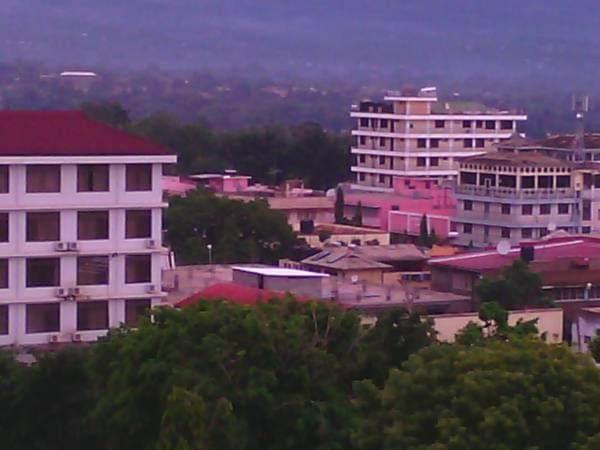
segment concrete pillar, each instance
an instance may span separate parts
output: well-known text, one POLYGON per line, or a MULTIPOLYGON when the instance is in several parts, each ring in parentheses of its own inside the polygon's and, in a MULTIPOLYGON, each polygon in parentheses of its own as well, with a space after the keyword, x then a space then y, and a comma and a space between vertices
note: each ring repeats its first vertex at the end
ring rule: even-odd
POLYGON ((75 332, 77 328, 77 301, 64 301, 60 303, 60 334, 67 335, 75 332))

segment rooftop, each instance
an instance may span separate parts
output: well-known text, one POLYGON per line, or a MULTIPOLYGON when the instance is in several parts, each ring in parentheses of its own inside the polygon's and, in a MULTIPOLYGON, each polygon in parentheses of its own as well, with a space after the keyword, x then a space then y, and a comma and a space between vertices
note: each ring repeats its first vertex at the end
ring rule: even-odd
POLYGON ((245 286, 233 283, 228 283, 224 282, 214 284, 181 300, 174 305, 177 307, 187 307, 202 301, 226 300, 232 303, 243 305, 254 305, 261 301, 266 301, 276 298, 283 298, 283 294, 262 289, 245 286))
POLYGON ((233 266, 232 269, 244 272, 266 276, 280 277, 321 278, 329 277, 329 275, 302 270, 277 267, 255 267, 237 266, 233 266))
MULTIPOLYGON (((535 250, 535 256, 534 263, 539 265, 551 263, 556 264, 560 260, 564 258, 572 260, 591 259, 600 259, 600 238, 585 236, 572 236, 570 237, 560 237, 546 241, 542 241, 532 244, 535 250)), ((429 265, 446 267, 478 273, 495 271, 507 266, 520 257, 520 247, 514 247, 505 255, 500 254, 495 250, 471 252, 449 257, 435 258, 429 261, 429 265)))
POLYGON ((572 165, 565 161, 538 153, 516 153, 496 152, 496 151, 477 156, 475 156, 464 158, 461 162, 462 164, 477 163, 507 166, 516 166, 520 167, 525 166, 554 167, 569 167, 572 165))
POLYGON ((0 112, 0 156, 85 156, 96 155, 101 156, 156 155, 167 155, 171 153, 158 145, 138 136, 127 133, 91 119, 80 111, 20 111, 6 110, 0 112))
MULTIPOLYGON (((576 136, 573 134, 565 134, 561 135, 555 135, 539 141, 537 143, 539 147, 552 148, 570 149, 574 148, 576 136)), ((600 133, 586 133, 584 136, 584 148, 589 149, 600 149, 600 133)))
POLYGON ((357 248, 340 247, 338 248, 328 248, 323 251, 302 260, 302 264, 323 268, 327 268, 337 270, 360 270, 381 269, 385 270, 393 268, 392 266, 374 260, 358 251, 357 248))

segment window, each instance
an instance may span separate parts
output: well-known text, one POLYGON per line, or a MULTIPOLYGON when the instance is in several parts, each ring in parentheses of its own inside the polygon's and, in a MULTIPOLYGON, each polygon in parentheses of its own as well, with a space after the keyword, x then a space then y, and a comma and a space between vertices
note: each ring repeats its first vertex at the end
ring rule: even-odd
POLYGON ((591 227, 587 226, 583 226, 585 227, 582 227, 582 233, 585 234, 590 234, 591 232, 591 227))
POLYGON ((502 228, 501 233, 501 237, 509 239, 511 236, 511 230, 508 228, 502 228))
POLYGON ((148 191, 152 189, 152 164, 132 164, 126 166, 126 191, 148 191))
POLYGON ((125 258, 125 281, 127 284, 138 283, 146 283, 151 281, 151 255, 127 255, 125 258))
POLYGON ((473 205, 471 200, 464 200, 463 203, 463 210, 466 211, 472 211, 473 209, 473 205))
POLYGON ((109 239, 109 211, 80 211, 77 213, 78 225, 77 236, 79 240, 94 240, 109 239))
POLYGON ((0 242, 8 242, 9 240, 9 214, 7 213, 0 213, 0 242))
POLYGON ((524 239, 530 239, 532 236, 532 229, 528 228, 525 228, 521 230, 521 237, 524 239))
POLYGON ((500 121, 500 128, 503 130, 512 130, 513 128, 513 121, 507 120, 504 120, 500 121))
POLYGON ((425 167, 426 165, 426 158, 422 157, 418 157, 417 160, 417 166, 420 167, 425 167))
POLYGON ((78 171, 77 188, 78 192, 100 192, 109 190, 109 165, 78 165, 78 171))
POLYGON ((488 130, 495 130, 496 126, 496 125, 495 121, 491 120, 487 120, 486 122, 485 120, 485 128, 488 130))
POLYGON ((476 128, 483 128, 483 121, 481 120, 477 120, 476 123, 476 128))
POLYGON ((0 289, 7 289, 9 286, 8 259, 0 259, 0 289))
POLYGON ((56 332, 60 331, 60 303, 41 303, 39 304, 30 304, 26 305, 26 332, 29 333, 56 332))
POLYGON ((5 165, 1 165, 3 166, 0 166, 0 193, 8 193, 9 191, 9 166, 5 165))
POLYGON ((558 207, 558 214, 562 215, 566 215, 569 214, 569 204, 559 204, 558 207))
POLYGON ((358 162, 362 164, 365 163, 366 160, 365 155, 359 155, 358 158, 358 162))
POLYGON ((381 119, 380 122, 380 128, 387 128, 388 126, 388 120, 386 119, 381 119))
POLYGON ((126 300, 125 305, 125 324, 128 326, 133 327, 137 326, 141 318, 148 316, 151 308, 151 303, 150 299, 133 299, 131 300, 126 300))
POLYGON ((473 140, 471 139, 464 139, 463 142, 463 147, 466 148, 473 148, 473 140))
POLYGON ((360 145, 366 145, 366 137, 364 136, 360 136, 359 139, 360 145))
POLYGON ((471 128, 471 121, 465 120, 463 120, 462 123, 462 127, 465 128, 471 128))
POLYGON ((426 148, 426 139, 417 139, 417 147, 420 148, 426 148))
POLYGON ((430 166, 436 167, 439 166, 439 158, 435 157, 431 157, 430 160, 430 166))
POLYGON ((143 209, 141 210, 129 210, 125 212, 125 239, 148 238, 152 235, 152 211, 148 209, 143 209))
POLYGON ((8 305, 0 305, 0 335, 5 335, 9 334, 9 309, 8 305))
POLYGON ((483 148, 485 146, 485 142, 484 139, 478 138, 480 139, 476 139, 475 143, 477 148, 483 148))
POLYGON ((571 184, 571 177, 567 175, 560 175, 556 177, 556 184, 557 188, 569 188, 571 184))
POLYGON ((522 205, 522 215, 532 215, 533 213, 533 206, 531 205, 522 205))
POLYGON ((365 181, 365 174, 363 173, 359 173, 358 176, 359 181, 365 181))
POLYGON ((386 144, 386 138, 381 137, 379 140, 379 146, 384 147, 386 144))
POLYGON ((48 287, 59 286, 60 282, 60 258, 28 258, 26 261, 26 287, 48 287))
POLYGON ((31 193, 45 193, 60 192, 61 178, 60 165, 30 165, 26 167, 26 192, 31 193))
POLYGON ((368 127, 369 125, 369 119, 367 118, 361 118, 360 121, 360 127, 368 127))
POLYGON ((501 213, 504 215, 510 215, 511 213, 511 205, 509 204, 502 204, 501 207, 501 213))
POLYGON ((439 148, 439 139, 431 139, 430 142, 430 147, 433 148, 439 148))
POLYGON ((379 163, 380 165, 384 165, 386 161, 386 160, 385 156, 380 156, 379 159, 379 163))
POLYGON ((463 233, 466 234, 471 234, 472 232, 472 224, 468 223, 464 223, 466 224, 463 224, 463 233))
POLYGON ((540 215, 547 215, 551 214, 551 205, 549 204, 543 204, 541 205, 540 206, 540 215))
POLYGON ((373 128, 377 128, 378 126, 378 119, 371 119, 371 127, 373 128))
POLYGON ((108 329, 108 301, 81 301, 77 303, 77 330, 81 331, 94 330, 101 330, 108 329))
POLYGON ((81 256, 77 258, 77 285, 107 285, 109 282, 109 260, 108 256, 81 256))
POLYGON ((521 179, 521 188, 526 189, 533 189, 535 185, 535 177, 533 176, 522 176, 521 179))
POLYGON ((43 241, 60 241, 60 212, 28 212, 26 215, 26 240, 30 242, 43 241))
POLYGON ((435 128, 445 128, 445 121, 443 120, 435 120, 435 128))

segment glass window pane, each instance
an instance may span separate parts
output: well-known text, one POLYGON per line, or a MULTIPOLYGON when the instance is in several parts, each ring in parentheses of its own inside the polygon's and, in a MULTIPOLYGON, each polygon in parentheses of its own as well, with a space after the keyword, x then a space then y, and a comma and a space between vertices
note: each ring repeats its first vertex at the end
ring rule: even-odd
POLYGON ((5 165, 1 165, 3 166, 0 166, 0 193, 8 193, 9 191, 9 166, 5 165))
POLYGON ((9 214, 7 213, 0 213, 0 242, 8 242, 9 240, 9 214))
POLYGON ((148 191, 152 189, 152 164, 132 164, 126 166, 126 191, 148 191))
POLYGON ((100 240, 109 238, 109 211, 78 211, 78 228, 77 235, 79 240, 100 240))
POLYGON ((9 334, 9 309, 8 305, 0 305, 0 335, 5 335, 9 334))
POLYGON ((48 287, 59 286, 60 280, 60 258, 28 258, 26 261, 26 287, 48 287))
POLYGON ((27 241, 31 242, 42 241, 60 241, 60 212, 31 212, 27 214, 27 241))
POLYGON ((125 263, 125 275, 126 283, 143 283, 151 281, 151 255, 127 255, 125 263))
POLYGON ((81 301, 77 303, 77 330, 83 331, 88 330, 103 330, 108 329, 108 301, 81 301))
POLYGON ((7 289, 9 286, 9 272, 8 274, 9 266, 8 259, 0 259, 0 289, 7 289))
POLYGON ((77 285, 107 285, 109 282, 109 256, 82 256, 77 258, 77 285))
POLYGON ((60 165, 31 165, 26 167, 26 192, 31 193, 39 193, 60 192, 61 178, 60 165))
POLYGON ((134 299, 132 300, 126 300, 125 321, 125 325, 132 327, 136 327, 140 319, 144 317, 148 316, 151 308, 151 299, 134 299))
POLYGON ((52 332, 56 332, 60 331, 60 307, 59 303, 44 303, 40 304, 30 304, 26 305, 26 332, 29 333, 52 332))
POLYGON ((78 171, 77 188, 78 192, 94 192, 109 191, 109 166, 98 164, 96 165, 78 165, 78 171))
POLYGON ((147 238, 151 237, 151 226, 152 222, 151 217, 151 210, 128 210, 126 213, 126 239, 139 238, 147 238))

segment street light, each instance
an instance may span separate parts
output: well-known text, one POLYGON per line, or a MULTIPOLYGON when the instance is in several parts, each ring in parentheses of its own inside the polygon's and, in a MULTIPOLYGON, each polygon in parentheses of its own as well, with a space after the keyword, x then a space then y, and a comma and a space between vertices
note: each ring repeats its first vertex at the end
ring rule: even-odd
POLYGON ((206 247, 208 251, 209 259, 209 265, 212 266, 212 244, 207 244, 206 247))

